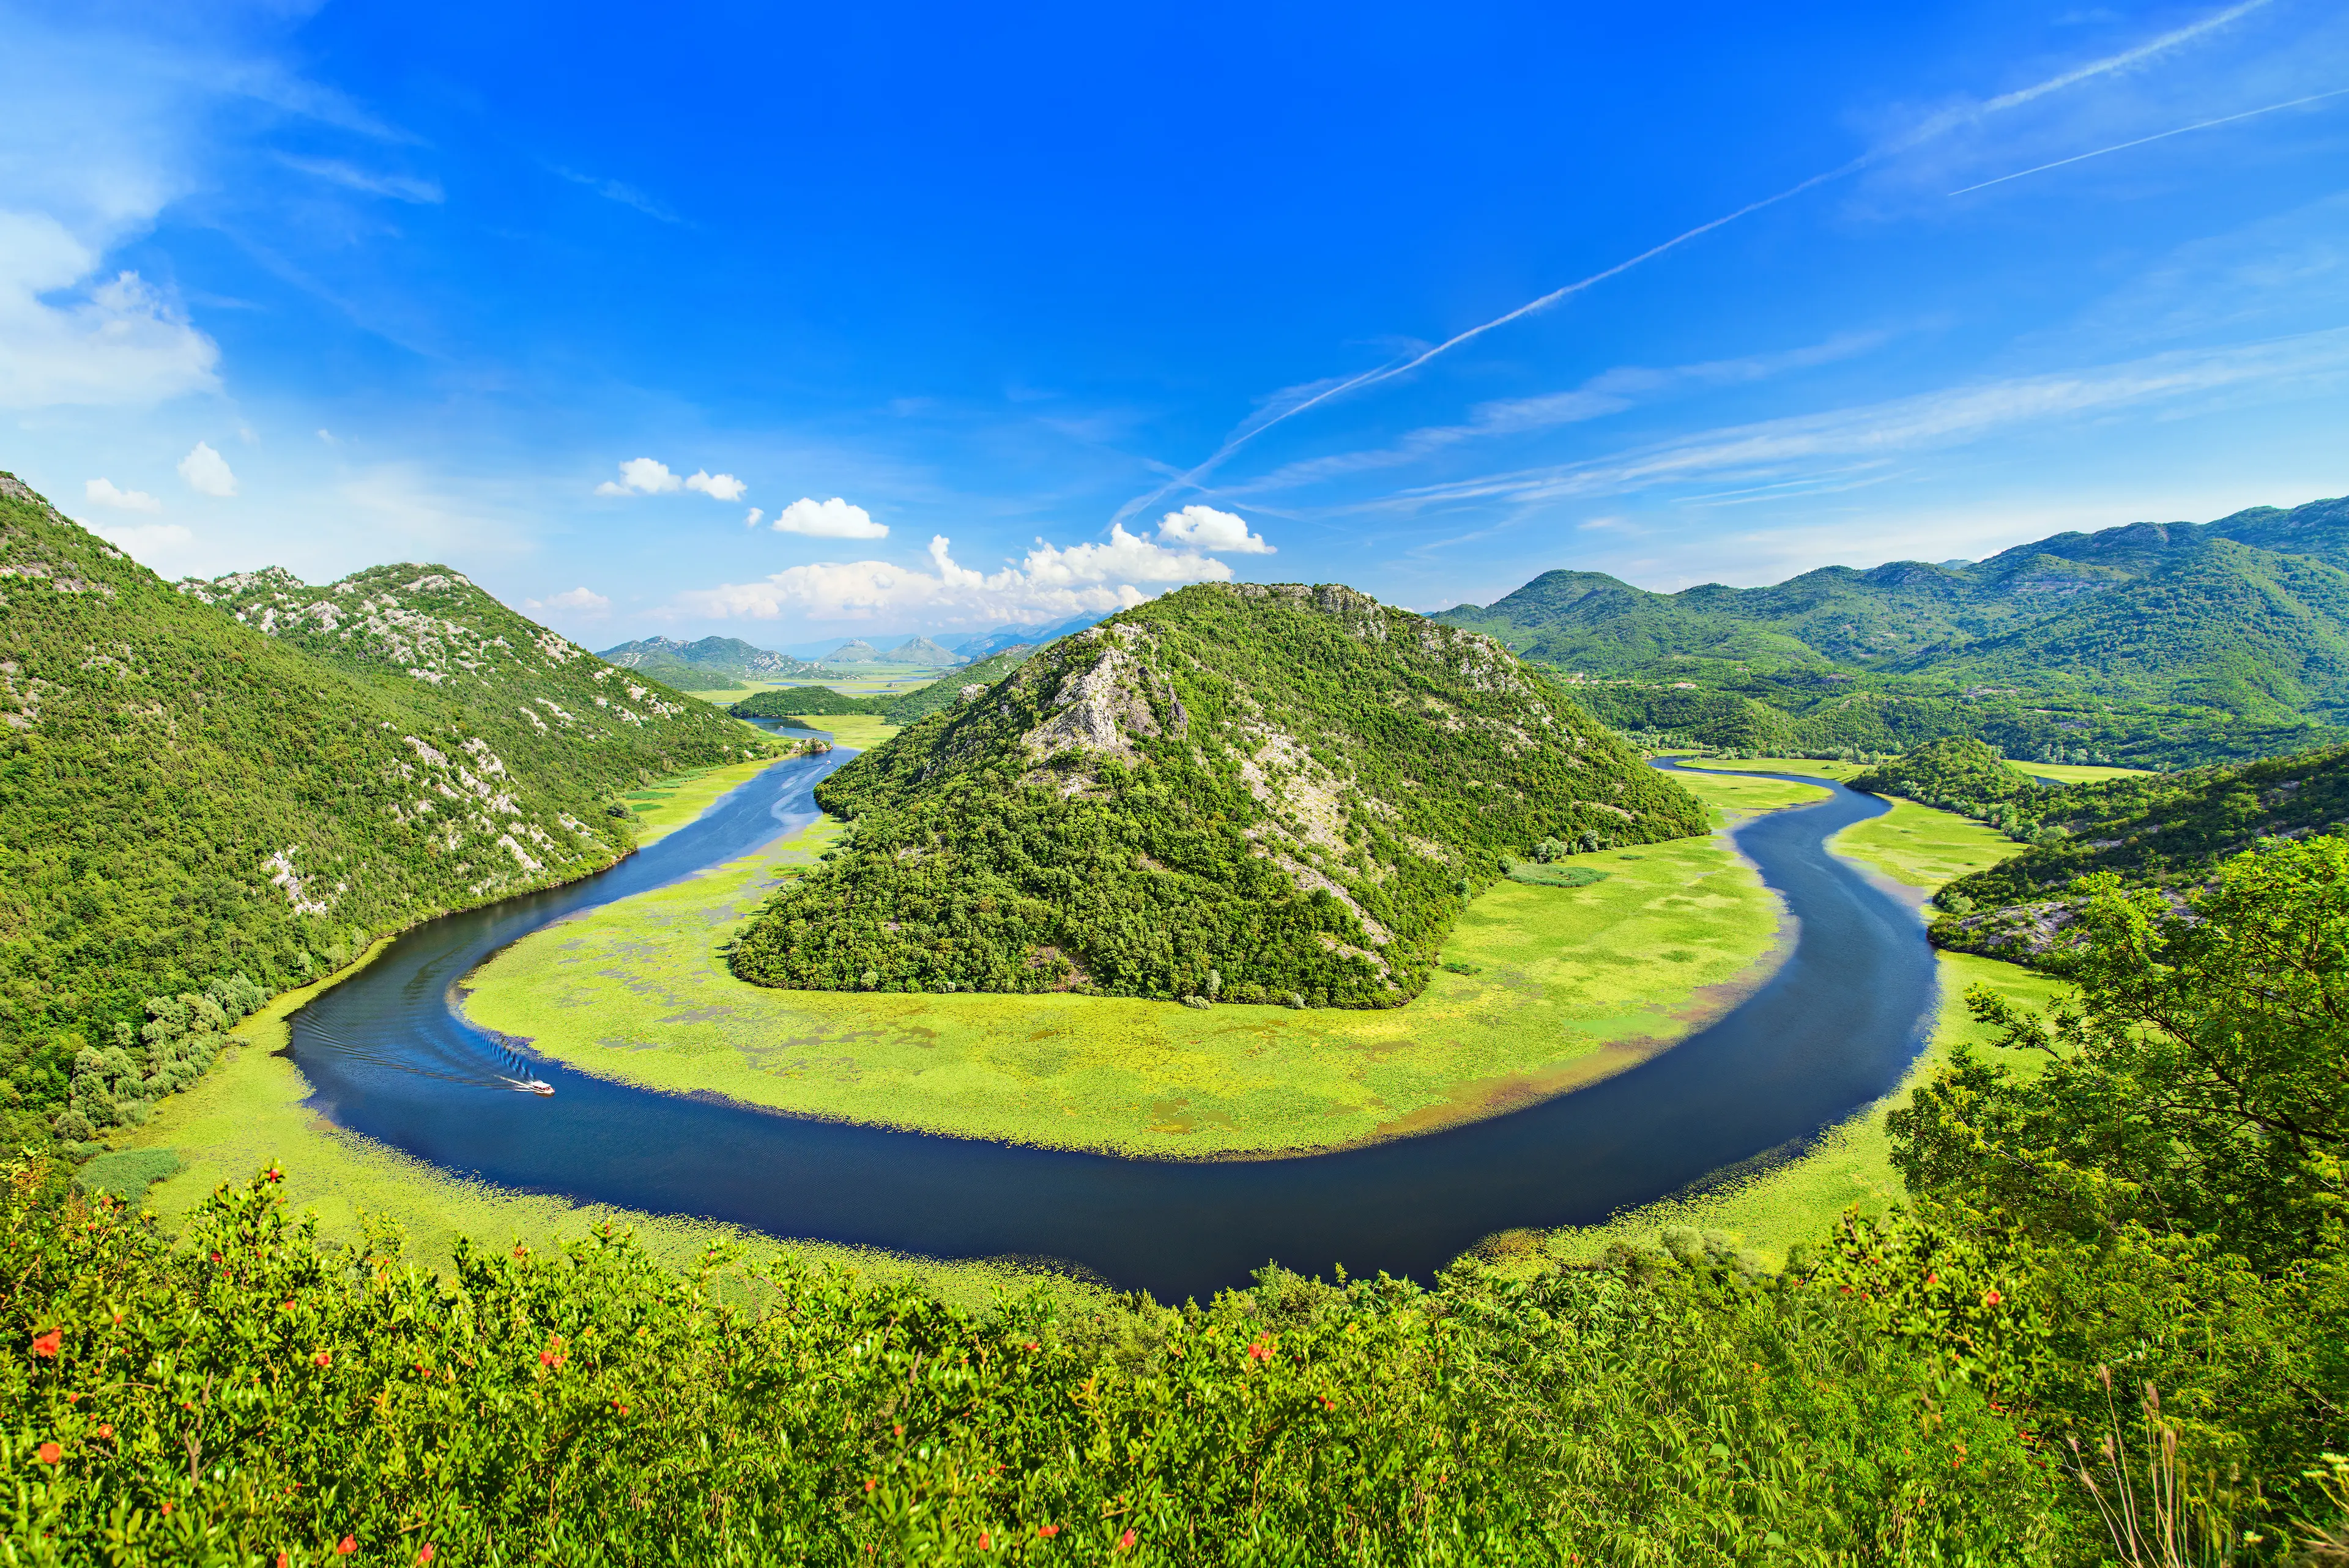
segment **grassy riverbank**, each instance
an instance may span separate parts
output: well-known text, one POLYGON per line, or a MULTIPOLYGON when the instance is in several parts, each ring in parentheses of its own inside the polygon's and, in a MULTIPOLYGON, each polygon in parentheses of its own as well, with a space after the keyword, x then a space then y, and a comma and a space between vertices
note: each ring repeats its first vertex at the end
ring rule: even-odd
POLYGON ((365 1137, 336 1128, 305 1104, 311 1088, 285 1051, 290 1015, 324 988, 315 986, 280 995, 233 1031, 234 1044, 204 1078, 115 1140, 118 1148, 168 1152, 181 1162, 179 1171, 148 1190, 144 1202, 174 1231, 220 1183, 242 1181, 274 1163, 285 1171, 285 1190, 291 1209, 316 1212, 324 1237, 347 1246, 361 1243, 365 1218, 388 1219, 406 1232, 408 1256, 423 1267, 446 1271, 460 1235, 500 1247, 518 1243, 545 1253, 608 1222, 630 1230, 648 1253, 671 1266, 688 1267, 712 1243, 739 1243, 756 1254, 795 1251, 811 1262, 849 1266, 874 1279, 916 1278, 944 1297, 973 1309, 987 1305, 999 1288, 1018 1288, 1031 1273, 1013 1265, 916 1258, 811 1242, 781 1243, 702 1220, 646 1213, 468 1181, 365 1137))
MULTIPOLYGON (((1769 1153, 1743 1169, 1717 1173, 1703 1189, 1629 1212, 1607 1225, 1509 1233, 1488 1242, 1485 1250, 1508 1265, 1526 1270, 1544 1258, 1594 1258, 1618 1241, 1652 1246, 1660 1230, 1676 1225, 1723 1232, 1773 1260, 1795 1242, 1816 1243, 1844 1209, 1855 1203, 1874 1213, 1899 1199, 1902 1184, 1891 1166, 1883 1114, 1939 1069, 1960 1042, 1985 1044, 1988 1033, 1971 1020, 1962 1002, 1966 989, 1980 984, 2024 1006, 2042 1007, 2063 989, 2051 978, 2018 965, 1944 951, 1938 954, 1940 991, 1938 1022, 1928 1047, 1895 1093, 1846 1119, 1810 1146, 1769 1153)), ((1978 871, 2023 850, 2010 839, 1967 819, 1896 799, 1889 812, 1842 830, 1830 847, 1924 896, 1953 878, 1978 871)), ((1708 769, 1800 772, 1843 779, 1862 770, 1857 765, 1792 758, 1691 763, 1708 769)), ((2064 773, 2104 773, 2122 770, 2066 768, 2064 773)), ((2050 765, 2031 764, 2031 771, 2054 771, 2050 765)))
MULTIPOLYGON (((1575 858, 1607 878, 1581 889, 1501 882, 1463 914, 1428 991, 1403 1009, 1381 1011, 1227 1006, 1202 1011, 1154 1001, 1066 995, 915 995, 781 991, 742 985, 725 969, 717 945, 792 866, 807 864, 832 841, 828 822, 783 846, 533 934, 471 977, 468 1016, 574 1067, 670 1091, 705 1090, 795 1112, 1035 1144, 1170 1157, 1239 1155, 1347 1144, 1474 1119, 1594 1080, 1649 1057, 1721 1013, 1774 965, 1781 912, 1720 835, 1575 858)), ((1769 809, 1806 798, 1804 786, 1725 776, 1694 781, 1724 813, 1769 809)))

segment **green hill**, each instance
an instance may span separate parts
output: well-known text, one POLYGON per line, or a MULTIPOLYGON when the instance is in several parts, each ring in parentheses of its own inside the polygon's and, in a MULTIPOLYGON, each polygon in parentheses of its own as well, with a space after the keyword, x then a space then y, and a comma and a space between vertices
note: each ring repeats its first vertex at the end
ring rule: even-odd
POLYGON ((14 478, 0 474, 0 1049, 21 1137, 72 1099, 91 1128, 127 1118, 199 1071, 225 1020, 273 992, 339 966, 378 935, 428 914, 580 876, 626 851, 634 830, 615 797, 660 775, 755 754, 768 744, 705 706, 601 661, 505 608, 445 566, 384 566, 317 589, 274 569, 173 587, 62 516, 14 478))
POLYGON ((936 712, 825 780, 818 799, 854 822, 851 837, 828 866, 780 892, 732 949, 735 973, 760 984, 810 988, 1041 990, 1361 1006, 1400 1005, 1422 988, 1452 919, 1474 892, 1545 839, 1599 844, 1651 841, 1704 831, 1701 807, 1581 711, 1561 687, 1482 636, 1438 625, 1343 588, 1208 584, 1169 594, 1045 648, 976 701, 936 712))
POLYGON ((759 692, 730 706, 728 711, 735 717, 749 719, 780 720, 798 717, 850 715, 882 715, 885 705, 881 698, 849 696, 825 686, 798 686, 759 692))
POLYGON ((1600 573, 1550 572, 1489 606, 1462 605, 1436 618, 1493 634, 1521 654, 1602 683, 1590 706, 1624 727, 1754 749, 1898 749, 1935 734, 1973 734, 2016 756, 2084 752, 2151 766, 2274 754, 2348 738, 2349 501, 2328 500, 2287 511, 2260 508, 2205 525, 2146 523, 2035 541, 1977 563, 1896 562, 1866 571, 1827 567, 1773 586, 1740 590, 1713 583, 1669 594, 1646 592, 1600 573))
POLYGON ((1951 882, 1936 896, 1948 917, 1935 922, 1933 939, 1943 946, 2013 958, 2034 958, 2071 923, 2078 901, 2066 895, 2077 877, 2100 871, 2118 873, 2126 882, 2183 891, 2206 882, 2217 864, 2269 839, 2300 839, 2349 830, 2349 746, 2300 755, 2162 775, 2128 777, 2034 791, 2013 825, 2032 828, 2032 846, 1997 866, 1951 882))
POLYGON ((1037 652, 1035 645, 1019 644, 997 652, 985 658, 948 673, 936 682, 885 700, 882 710, 893 724, 910 725, 929 714, 963 701, 963 694, 976 688, 983 690, 1004 678, 1037 652))
POLYGON ((1878 767, 1847 780, 1853 789, 1901 797, 1979 816, 1990 808, 2021 800, 2028 805, 2043 788, 2035 779, 2009 765, 1993 748, 1971 738, 1951 737, 1927 742, 1878 767))

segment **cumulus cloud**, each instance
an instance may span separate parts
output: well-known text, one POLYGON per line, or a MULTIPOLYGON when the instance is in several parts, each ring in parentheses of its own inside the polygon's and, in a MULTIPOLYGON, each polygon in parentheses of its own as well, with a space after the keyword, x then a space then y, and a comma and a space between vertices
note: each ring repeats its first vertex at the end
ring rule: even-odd
POLYGON ((132 271, 85 284, 78 298, 53 304, 44 298, 85 284, 98 267, 98 256, 54 219, 42 213, 0 212, 0 407, 26 407, 69 404, 101 406, 148 403, 216 387, 217 345, 191 326, 175 304, 132 271))
POLYGON ((1193 504, 1164 515, 1157 529, 1159 540, 1204 551, 1218 551, 1229 553, 1270 554, 1277 551, 1259 535, 1251 533, 1246 521, 1237 515, 1203 505, 1193 504))
POLYGON ((220 453, 206 442, 200 441, 177 466, 178 471, 188 485, 200 493, 220 499, 233 499, 237 493, 235 479, 229 466, 220 453))
POLYGON ((599 614, 609 608, 612 600, 595 593, 583 585, 551 596, 545 600, 525 599, 524 609, 534 613, 551 610, 570 612, 588 615, 599 614))
POLYGON ((618 465, 621 476, 619 481, 607 480, 596 485, 595 494, 611 496, 648 495, 690 490, 707 494, 723 502, 739 500, 747 491, 747 485, 730 474, 712 475, 701 469, 689 476, 678 476, 662 462, 648 457, 626 460, 618 465))
POLYGON ((754 507, 748 510, 744 521, 745 527, 755 529, 763 519, 765 515, 762 509, 754 507))
POLYGON ((804 497, 781 509, 770 527, 775 531, 815 538, 870 540, 887 537, 888 528, 874 521, 865 510, 837 497, 822 502, 804 497))
POLYGON ((709 495, 714 499, 725 502, 738 501, 747 491, 747 486, 730 474, 711 475, 704 471, 698 471, 684 480, 684 488, 709 495))
POLYGON ((119 510, 152 512, 160 511, 160 504, 152 494, 134 490, 127 490, 119 488, 105 477, 88 480, 85 485, 85 498, 89 502, 119 510))
POLYGON ((651 458, 637 458, 618 464, 621 479, 616 482, 606 480, 596 487, 595 493, 602 495, 657 494, 678 491, 685 482, 664 464, 651 458))
POLYGON ((1021 561, 991 574, 963 567, 952 559, 947 538, 935 535, 927 548, 928 570, 874 561, 795 566, 749 584, 730 584, 679 595, 678 609, 700 616, 771 619, 789 614, 818 620, 869 620, 917 614, 936 624, 1036 623, 1080 614, 1128 608, 1150 597, 1143 589, 1232 578, 1230 567, 1193 549, 1174 550, 1113 525, 1110 541, 1062 549, 1039 541, 1021 561))

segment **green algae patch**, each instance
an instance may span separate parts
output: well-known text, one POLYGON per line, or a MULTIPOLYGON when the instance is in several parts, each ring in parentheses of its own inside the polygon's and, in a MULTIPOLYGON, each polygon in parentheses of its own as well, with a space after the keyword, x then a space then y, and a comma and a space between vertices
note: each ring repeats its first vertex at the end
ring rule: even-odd
MULTIPOLYGON (((1021 1260, 941 1261, 818 1242, 781 1241, 709 1222, 577 1202, 556 1195, 523 1193, 458 1177, 364 1136, 336 1127, 304 1104, 311 1087, 285 1051, 290 1015, 325 987, 316 985, 280 995, 233 1030, 231 1044, 203 1078, 160 1104, 142 1126, 116 1133, 117 1151, 95 1159, 86 1170, 160 1178, 132 1197, 172 1232, 222 1183, 245 1181, 265 1167, 279 1166, 290 1209, 316 1212, 327 1241, 354 1248, 365 1243, 363 1218, 390 1220, 404 1231, 410 1260, 434 1272, 449 1272, 459 1235, 492 1246, 550 1250, 607 1223, 630 1231, 648 1253, 673 1267, 688 1268, 713 1243, 744 1247, 756 1255, 794 1252, 815 1263, 845 1266, 874 1279, 912 1278, 934 1294, 974 1311, 988 1308, 1000 1288, 1019 1292, 1045 1271, 1021 1260)), ((1058 1288, 1080 1300, 1104 1294, 1085 1279, 1054 1274, 1058 1288)), ((382 948, 382 944, 336 980, 355 974, 382 948)))
MULTIPOLYGON (((1477 1119, 1591 1081, 1652 1056, 1726 1011, 1779 962, 1779 903, 1721 834, 1571 857, 1554 863, 1607 873, 1579 888, 1500 882, 1462 913, 1424 994, 1392 1011, 1212 1006, 1097 996, 783 991, 742 984, 726 970, 721 946, 782 879, 812 863, 838 831, 828 820, 794 839, 680 883, 584 913, 519 941, 468 978, 467 1016, 571 1067, 665 1091, 708 1092, 799 1114, 1032 1144, 1162 1157, 1248 1157, 1359 1143, 1477 1119)), ((1726 816, 1817 798, 1817 790, 1765 779, 1692 779, 1726 816)))
POLYGON ((695 771, 669 778, 625 798, 635 815, 639 830, 638 847, 649 845, 697 819, 717 799, 778 763, 775 758, 762 758, 749 761, 695 771))
POLYGON ((1893 799, 1889 812, 1843 830, 1829 847, 1885 874, 1906 886, 1928 892, 2023 852, 2025 847, 2001 831, 1962 817, 1903 799, 1893 799))

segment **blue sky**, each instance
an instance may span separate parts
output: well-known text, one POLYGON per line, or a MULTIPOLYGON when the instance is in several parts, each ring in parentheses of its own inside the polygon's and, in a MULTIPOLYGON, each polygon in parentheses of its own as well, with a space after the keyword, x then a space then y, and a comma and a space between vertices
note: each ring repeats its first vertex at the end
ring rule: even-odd
POLYGON ((0 4, 0 462, 167 574, 284 563, 316 582, 383 559, 442 560, 591 645, 653 633, 784 640, 1057 620, 1209 577, 1345 582, 1413 608, 1489 600, 1552 566, 1607 571, 1650 587, 1770 582, 1823 563, 1978 556, 2044 533, 2349 492, 2349 14, 2334 4, 1852 5, 1185 6, 32 5, 0 4))

